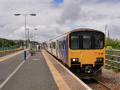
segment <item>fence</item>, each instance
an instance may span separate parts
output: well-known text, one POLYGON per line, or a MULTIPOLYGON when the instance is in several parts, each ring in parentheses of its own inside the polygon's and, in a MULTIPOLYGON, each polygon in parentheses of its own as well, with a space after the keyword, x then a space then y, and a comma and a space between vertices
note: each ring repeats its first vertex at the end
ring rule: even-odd
POLYGON ((10 47, 0 47, 0 51, 7 50, 16 49, 17 48, 21 48, 18 46, 14 46, 10 47))
POLYGON ((13 46, 15 47, 4 47, 0 48, 0 57, 13 52, 23 49, 18 46, 13 46))
POLYGON ((108 69, 112 69, 117 72, 119 72, 120 70, 120 50, 112 49, 106 49, 106 68, 108 69))

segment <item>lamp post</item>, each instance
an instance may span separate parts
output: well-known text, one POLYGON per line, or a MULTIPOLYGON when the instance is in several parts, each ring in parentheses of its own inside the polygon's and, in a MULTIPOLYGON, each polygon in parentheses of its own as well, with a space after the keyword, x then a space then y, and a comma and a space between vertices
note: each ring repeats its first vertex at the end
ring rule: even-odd
POLYGON ((28 46, 30 52, 30 37, 29 32, 30 34, 29 30, 31 29, 27 28, 26 28, 28 35, 27 33, 28 37, 28 46))
MULTIPOLYGON (((38 40, 38 34, 36 33, 35 41, 37 42, 36 45, 36 51, 40 50, 39 49, 38 40)), ((39 28, 34 28, 35 31, 39 30, 37 29, 39 28)))
POLYGON ((107 38, 107 33, 106 35, 108 25, 106 23, 105 28, 105 35, 107 38))
MULTIPOLYGON (((39 29, 38 28, 34 28, 35 31, 39 29)), ((39 36, 37 34, 36 34, 36 36, 39 36)), ((37 40, 36 39, 36 41, 37 41, 37 40)), ((37 37, 36 37, 36 38, 37 38, 37 37)))
MULTIPOLYGON (((25 26, 24 24, 25 30, 25 36, 24 49, 24 60, 26 60, 26 45, 25 47, 26 43, 26 19, 28 15, 31 16, 36 16, 36 14, 23 14, 17 13, 19 14, 15 14, 13 15, 18 16, 23 15, 25 18, 25 26)), ((28 38, 29 40, 29 36, 28 34, 28 38)))

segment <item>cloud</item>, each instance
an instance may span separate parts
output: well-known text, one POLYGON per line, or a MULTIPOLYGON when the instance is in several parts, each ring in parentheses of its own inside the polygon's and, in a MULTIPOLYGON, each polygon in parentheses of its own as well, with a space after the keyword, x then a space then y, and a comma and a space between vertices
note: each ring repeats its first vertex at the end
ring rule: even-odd
POLYGON ((58 20, 57 22, 60 24, 71 24, 75 22, 77 20, 84 19, 85 17, 85 15, 81 8, 81 3, 79 3, 75 0, 75 1, 70 0, 70 2, 67 1, 60 6, 64 8, 62 12, 61 16, 58 20))
POLYGON ((0 37, 2 37, 10 39, 24 39, 24 16, 20 15, 22 16, 15 17, 14 14, 17 13, 22 13, 20 14, 29 13, 35 13, 38 15, 34 17, 28 15, 27 18, 27 27, 31 28, 30 35, 31 33, 31 40, 35 39, 36 40, 40 41, 40 42, 51 39, 71 30, 78 27, 83 27, 92 28, 100 30, 104 32, 105 26, 107 24, 108 24, 108 28, 110 32, 111 37, 114 38, 119 38, 119 33, 120 25, 119 27, 120 21, 119 22, 120 15, 120 9, 119 11, 120 6, 120 2, 119 2, 116 0, 115 2, 110 0, 111 1, 106 0, 108 1, 102 0, 101 2, 98 0, 66 0, 58 5, 55 4, 57 3, 53 3, 53 0, 7 0, 1 0, 0 3, 0 28, 1 34, 0 32, 0 37), (39 29, 36 31, 33 31, 35 27, 36 27, 39 29), (35 38, 37 39, 33 38, 33 32, 34 32, 34 37, 37 37, 35 38))

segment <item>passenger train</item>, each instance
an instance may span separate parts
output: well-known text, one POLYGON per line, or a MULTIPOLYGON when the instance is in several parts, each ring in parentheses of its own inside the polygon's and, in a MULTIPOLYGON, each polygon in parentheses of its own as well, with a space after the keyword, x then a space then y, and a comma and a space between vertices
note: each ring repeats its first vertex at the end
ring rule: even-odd
POLYGON ((46 43, 46 47, 45 47, 47 51, 56 57, 60 60, 65 64, 71 69, 80 69, 78 70, 82 73, 89 74, 95 73, 99 71, 101 71, 102 66, 106 65, 105 64, 105 36, 103 32, 97 30, 86 28, 78 28, 80 29, 76 29, 62 35, 50 40, 45 42, 46 43))

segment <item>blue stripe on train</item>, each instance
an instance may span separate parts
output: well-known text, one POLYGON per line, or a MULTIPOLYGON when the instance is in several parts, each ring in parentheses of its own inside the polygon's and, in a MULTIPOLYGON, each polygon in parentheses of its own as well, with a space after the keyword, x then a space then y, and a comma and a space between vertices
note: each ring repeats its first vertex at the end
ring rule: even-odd
POLYGON ((66 62, 68 66, 68 37, 67 35, 65 46, 66 52, 65 50, 66 54, 66 62))

